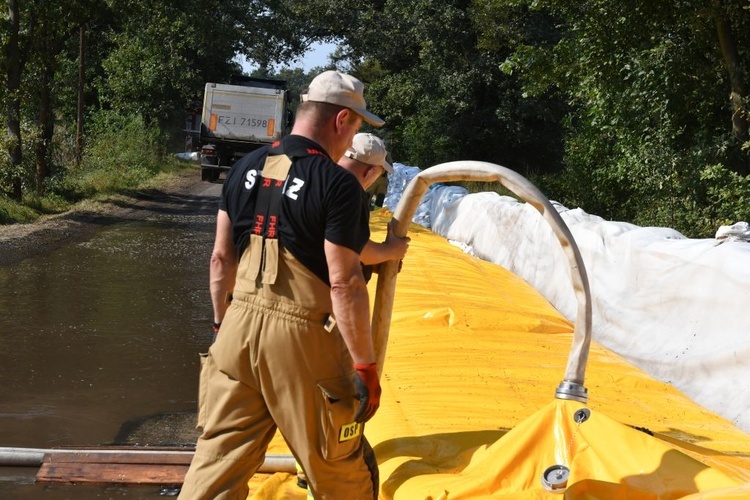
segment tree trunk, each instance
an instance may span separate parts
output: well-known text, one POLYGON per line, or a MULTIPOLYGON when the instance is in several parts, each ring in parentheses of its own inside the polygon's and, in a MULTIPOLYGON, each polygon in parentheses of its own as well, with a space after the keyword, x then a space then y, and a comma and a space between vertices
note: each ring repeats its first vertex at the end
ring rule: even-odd
POLYGON ((15 201, 22 201, 22 177, 21 173, 22 163, 22 157, 20 115, 20 77, 21 71, 19 45, 19 7, 16 0, 8 0, 9 28, 8 41, 6 53, 7 81, 7 94, 6 117, 8 140, 9 172, 7 172, 11 185, 10 196, 15 201))
MULTIPOLYGON (((715 2, 714 17, 718 37, 725 65, 730 81, 730 100, 732 107, 732 115, 731 119, 733 136, 741 143, 748 141, 748 117, 749 110, 743 108, 743 100, 747 95, 746 87, 744 82, 736 40, 733 35, 725 12, 721 7, 721 0, 715 2)), ((746 175, 750 174, 750 166, 746 161, 740 173, 746 175)))
POLYGON ((80 166, 83 148, 84 110, 84 95, 85 63, 85 33, 86 29, 85 25, 81 25, 79 31, 79 56, 78 79, 78 93, 77 116, 76 147, 76 162, 80 166))
POLYGON ((54 69, 49 65, 55 63, 49 60, 45 65, 41 77, 40 101, 39 116, 39 125, 41 129, 41 136, 36 146, 36 187, 38 196, 43 196, 45 189, 44 185, 46 179, 49 174, 49 152, 54 130, 54 122, 51 111, 51 84, 54 73, 54 69))

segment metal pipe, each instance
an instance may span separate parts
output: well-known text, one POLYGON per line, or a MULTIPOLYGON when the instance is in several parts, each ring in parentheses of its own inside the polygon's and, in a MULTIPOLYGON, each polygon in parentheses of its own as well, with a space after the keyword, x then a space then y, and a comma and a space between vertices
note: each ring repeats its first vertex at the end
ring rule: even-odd
MULTIPOLYGON (((547 198, 532 183, 516 172, 496 164, 476 161, 456 161, 433 166, 417 174, 407 186, 397 206, 392 223, 395 235, 401 237, 407 234, 409 226, 425 192, 433 183, 459 181, 500 182, 513 193, 536 208, 550 225, 569 260, 574 291, 578 302, 577 318, 574 329, 573 343, 566 368, 565 377, 556 390, 556 397, 563 399, 572 399, 585 402, 587 398, 587 390, 583 385, 591 338, 591 302, 589 285, 582 257, 569 229, 547 198)), ((382 373, 389 332, 395 289, 395 282, 398 271, 398 261, 389 261, 380 265, 372 321, 372 330, 379 373, 382 373)))
MULTIPOLYGON (((99 455, 144 455, 148 456, 162 454, 193 456, 194 450, 166 450, 102 449, 81 448, 69 449, 46 449, 32 448, 0 447, 0 466, 23 467, 37 467, 41 466, 45 455, 64 454, 86 454, 95 453, 99 455)), ((262 473, 272 473, 279 472, 296 473, 295 458, 291 455, 267 455, 257 472, 262 473)))
POLYGON ((25 467, 37 467, 41 465, 45 453, 53 450, 46 450, 34 448, 22 448, 4 447, 0 449, 0 465, 4 466, 25 467))

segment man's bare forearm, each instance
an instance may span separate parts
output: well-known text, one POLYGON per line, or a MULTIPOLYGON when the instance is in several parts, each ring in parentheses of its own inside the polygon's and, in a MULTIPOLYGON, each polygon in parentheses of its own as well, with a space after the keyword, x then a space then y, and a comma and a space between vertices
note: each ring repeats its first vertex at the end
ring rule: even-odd
POLYGON ((331 293, 334 315, 340 332, 347 346, 354 363, 367 364, 375 362, 375 356, 370 327, 369 296, 364 279, 361 274, 357 277, 353 277, 350 282, 332 284, 331 293))
POLYGON ((214 316, 213 323, 221 323, 229 305, 227 298, 234 288, 238 264, 236 251, 232 238, 231 222, 226 212, 220 210, 217 215, 216 236, 210 262, 209 284, 214 316))
POLYGON ((334 315, 343 339, 346 344, 354 363, 367 364, 375 362, 374 350, 370 328, 369 297, 366 284, 360 265, 360 255, 350 249, 337 245, 326 240, 324 246, 329 269, 329 278, 331 285, 331 296, 334 315))
POLYGON ((210 291, 214 315, 214 323, 221 323, 229 305, 228 296, 233 292, 237 267, 236 261, 231 263, 218 257, 216 259, 212 254, 210 269, 210 291))

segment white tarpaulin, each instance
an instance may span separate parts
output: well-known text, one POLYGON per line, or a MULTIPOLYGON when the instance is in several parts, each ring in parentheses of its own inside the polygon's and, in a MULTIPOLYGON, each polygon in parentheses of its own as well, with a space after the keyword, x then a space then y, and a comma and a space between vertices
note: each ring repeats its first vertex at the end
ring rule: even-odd
MULTIPOLYGON (((593 338, 661 381, 670 383, 703 406, 730 420, 743 430, 750 432, 750 393, 745 389, 750 376, 750 333, 745 308, 750 306, 750 243, 742 236, 747 233, 747 224, 741 223, 717 232, 718 239, 688 239, 675 230, 664 228, 645 228, 622 222, 611 222, 585 212, 555 204, 576 240, 585 262, 593 298, 593 338)), ((512 198, 488 192, 471 194, 459 187, 433 185, 425 196, 413 220, 460 245, 466 251, 509 270, 526 280, 568 319, 575 320, 576 299, 573 293, 567 260, 556 238, 537 210, 512 198)), ((395 173, 390 176, 385 205, 393 211, 406 184, 420 169, 395 163, 395 173)))

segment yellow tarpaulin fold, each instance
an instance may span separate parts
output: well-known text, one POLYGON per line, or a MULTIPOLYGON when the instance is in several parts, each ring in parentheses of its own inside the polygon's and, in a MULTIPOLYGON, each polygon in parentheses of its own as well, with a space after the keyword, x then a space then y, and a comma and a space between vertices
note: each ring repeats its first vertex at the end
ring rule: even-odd
MULTIPOLYGON (((675 498, 750 498, 750 437, 729 422, 700 407, 667 384, 656 381, 595 342, 591 345, 585 383, 590 395, 587 403, 555 399, 555 389, 562 379, 572 339, 573 326, 524 281, 504 269, 468 255, 422 227, 412 225, 410 249, 397 282, 388 348, 381 383, 383 390, 380 410, 364 429, 380 463, 381 498, 403 500, 478 498, 670 499, 675 498), (549 469, 566 477, 565 487, 554 492, 544 488, 543 475, 549 469), (585 408, 586 419, 575 413, 585 408)), ((269 479, 257 477, 250 484, 258 499, 305 498, 306 492, 296 487, 294 477, 278 474, 269 479)), ((390 214, 383 210, 372 214, 373 239, 382 241, 390 214)), ((375 291, 374 278, 370 285, 371 301, 375 291)), ((284 445, 276 439, 274 454, 284 445)))
POLYGON ((641 431, 630 428, 594 410, 584 422, 578 423, 573 416, 586 405, 575 401, 554 400, 510 431, 497 441, 484 448, 474 450, 470 463, 460 471, 445 471, 408 479, 398 489, 398 498, 426 498, 441 495, 448 499, 471 498, 539 498, 561 491, 571 498, 613 498, 626 494, 628 499, 677 498, 700 491, 738 486, 743 482, 729 472, 710 467, 641 431), (559 472, 567 488, 562 487, 553 480, 559 472))

